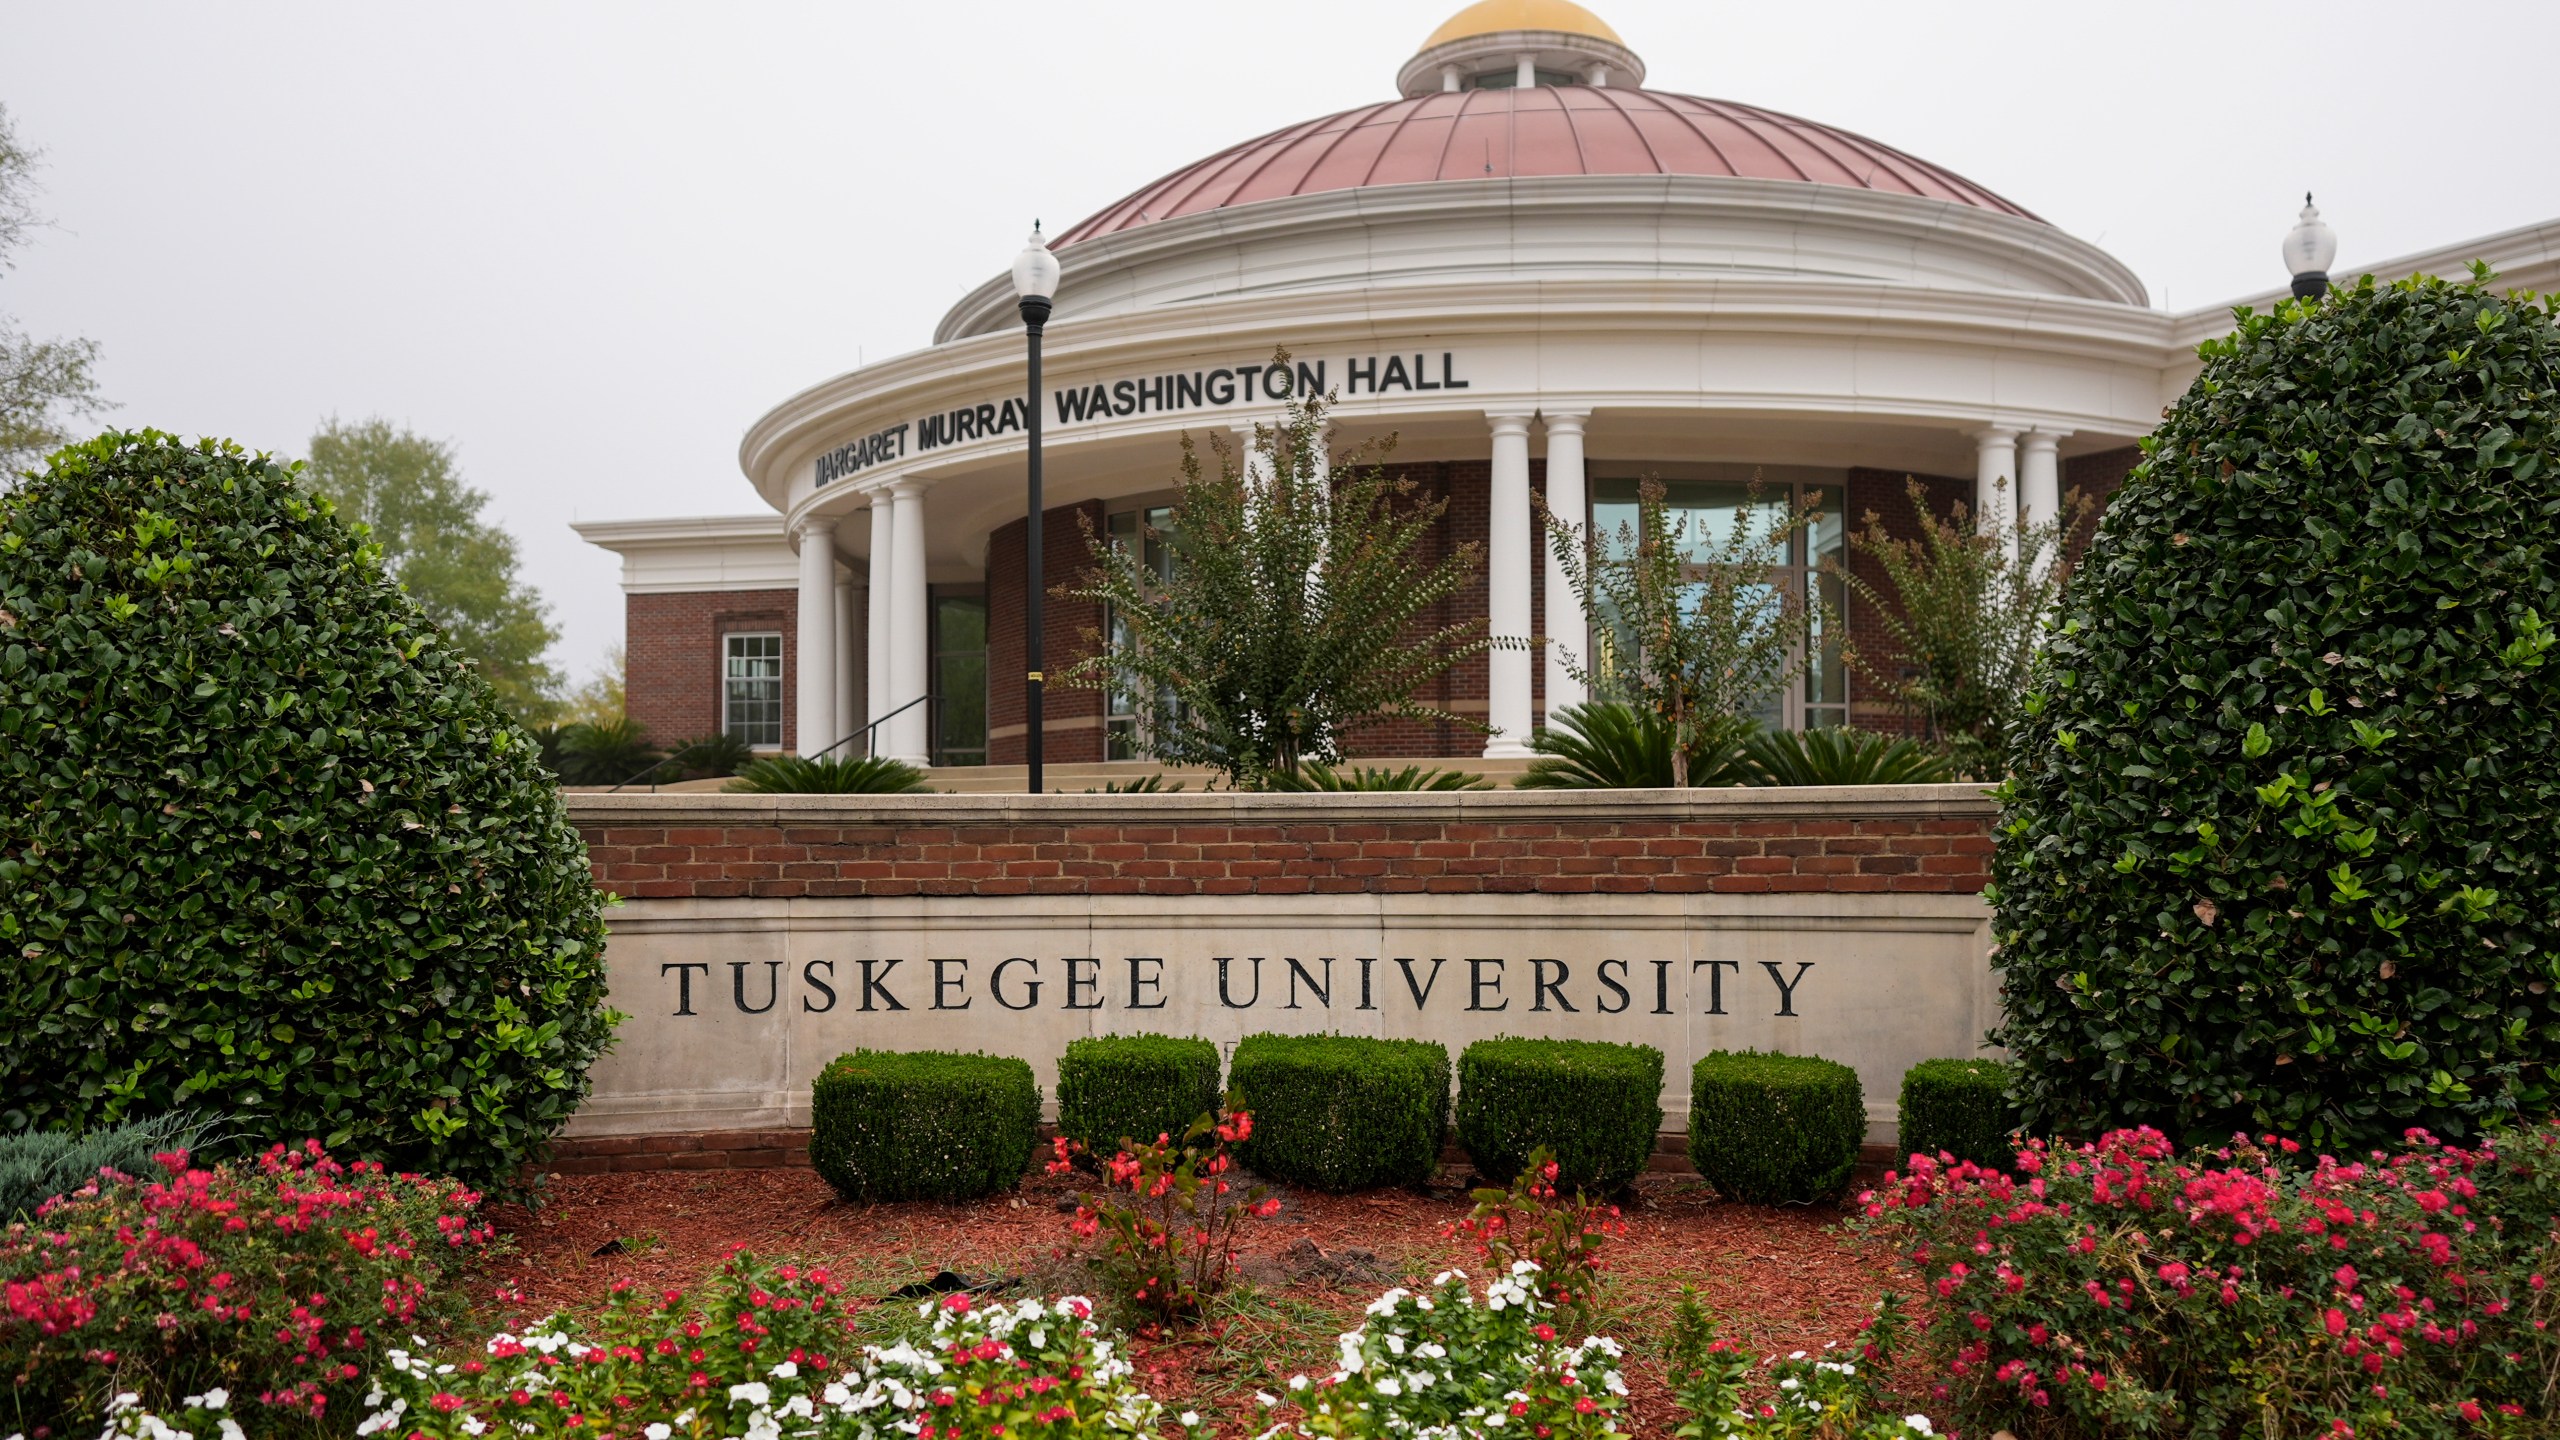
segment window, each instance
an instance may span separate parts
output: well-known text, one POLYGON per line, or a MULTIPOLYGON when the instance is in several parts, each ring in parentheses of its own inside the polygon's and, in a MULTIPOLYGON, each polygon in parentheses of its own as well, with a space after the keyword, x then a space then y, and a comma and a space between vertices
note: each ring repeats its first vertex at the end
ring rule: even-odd
POLYGON ((988 713, 987 602, 979 586, 933 586, 930 609, 932 673, 932 764, 936 766, 970 766, 987 764, 988 713))
MULTIPOLYGON (((1845 539, 1843 475, 1791 467, 1758 467, 1759 493, 1752 494, 1753 466, 1714 465, 1681 467, 1696 478, 1663 478, 1670 521, 1702 555, 1719 547, 1746 506, 1753 533, 1769 535, 1797 505, 1817 506, 1818 516, 1789 539, 1785 559, 1772 573, 1770 585, 1796 587, 1806 600, 1810 623, 1803 643, 1811 657, 1798 681, 1783 694, 1767 696, 1756 714, 1766 725, 1794 729, 1845 726, 1848 722, 1847 668, 1840 641, 1848 604, 1845 584, 1823 568, 1842 557, 1845 539), (1829 627, 1818 612, 1823 606, 1832 612, 1829 627)), ((1638 475, 1598 476, 1593 485, 1592 522, 1597 539, 1615 553, 1621 525, 1632 529, 1638 515, 1638 475)))
POLYGON ((729 634, 723 637, 724 656, 722 729, 725 733, 758 748, 777 748, 782 744, 783 704, 782 635, 773 632, 729 634))
MULTIPOLYGON (((1141 556, 1146 569, 1160 580, 1170 578, 1174 562, 1174 511, 1170 505, 1151 505, 1110 515, 1107 527, 1111 542, 1125 552, 1141 556)), ((1143 758, 1138 741, 1142 726, 1153 722, 1133 677, 1117 676, 1106 701, 1106 759, 1115 760, 1143 758)), ((1130 633, 1122 616, 1107 612, 1104 625, 1110 646, 1116 650, 1130 643, 1130 633)), ((1163 715, 1173 703, 1171 696, 1159 696, 1152 711, 1163 715)))
MULTIPOLYGON (((1497 70, 1490 71, 1471 77, 1469 84, 1473 89, 1504 89, 1517 87, 1517 64, 1497 70)), ((1574 86, 1584 83, 1581 76, 1568 72, 1538 69, 1533 72, 1536 86, 1552 88, 1574 86)))

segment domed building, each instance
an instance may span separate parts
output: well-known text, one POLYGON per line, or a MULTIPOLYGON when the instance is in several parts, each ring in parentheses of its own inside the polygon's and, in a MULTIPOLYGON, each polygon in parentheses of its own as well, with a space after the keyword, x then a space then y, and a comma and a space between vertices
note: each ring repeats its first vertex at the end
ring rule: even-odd
MULTIPOLYGON (((1608 530, 1632 512, 1639 481, 1657 477, 1679 509, 1719 529, 1739 505, 1817 503, 1824 518, 1795 541, 1784 583, 1824 587, 1847 520, 1908 518, 1907 484, 2031 522, 2052 516, 2069 489, 2104 499, 2137 457, 2135 444, 2194 375, 2194 345, 2228 328, 2229 304, 2165 314, 2124 264, 2009 198, 1878 140, 1751 105, 1650 88, 1647 61, 1597 16, 1566 0, 1480 0, 1447 21, 1396 71, 1396 97, 1253 137, 1174 171, 1060 232, 1042 393, 1023 394, 1024 335, 1012 278, 998 275, 955 302, 925 348, 832 377, 780 402, 746 432, 739 463, 775 513, 756 517, 591 523, 580 532, 625 557, 629 713, 662 742, 724 730, 763 748, 812 753, 843 743, 938 767, 1019 764, 1024 757, 1025 425, 1036 403, 1045 434, 1044 570, 1051 585, 1086 566, 1086 530, 1136 543, 1168 513, 1180 435, 1246 437, 1303 390, 1334 395, 1337 446, 1395 435, 1392 465, 1449 506, 1437 543, 1485 545, 1482 581, 1441 619, 1484 617, 1494 634, 1549 639, 1456 670, 1425 697, 1491 729, 1395 724, 1355 738, 1363 756, 1516 757, 1547 713, 1583 698, 1560 653, 1588 654, 1589 624, 1538 537, 1532 497, 1608 530)), ((1769 709, 1788 726, 1895 723, 1842 662, 1839 643, 1876 623, 1834 591, 1835 633, 1810 635, 1803 679, 1769 709)), ((1043 744, 1051 765, 1136 756, 1131 698, 1050 687, 1043 744)), ((2532 227, 2373 267, 2386 276, 2486 259, 2519 285, 2560 284, 2560 227, 2532 227)), ((1043 641, 1053 671, 1082 653, 1103 616, 1051 599, 1043 641)))

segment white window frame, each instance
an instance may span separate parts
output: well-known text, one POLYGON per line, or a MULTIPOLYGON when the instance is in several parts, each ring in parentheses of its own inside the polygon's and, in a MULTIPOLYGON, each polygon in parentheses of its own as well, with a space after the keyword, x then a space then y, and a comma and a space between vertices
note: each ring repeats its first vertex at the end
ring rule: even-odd
POLYGON ((771 680, 775 687, 775 714, 772 724, 772 743, 750 742, 751 747, 760 751, 778 751, 782 748, 784 723, 789 700, 786 646, 779 630, 735 630, 721 633, 719 649, 720 734, 732 734, 732 682, 771 680), (735 648, 741 640, 768 640, 772 642, 772 677, 732 675, 732 664, 739 659, 757 660, 767 657, 736 655, 735 648))

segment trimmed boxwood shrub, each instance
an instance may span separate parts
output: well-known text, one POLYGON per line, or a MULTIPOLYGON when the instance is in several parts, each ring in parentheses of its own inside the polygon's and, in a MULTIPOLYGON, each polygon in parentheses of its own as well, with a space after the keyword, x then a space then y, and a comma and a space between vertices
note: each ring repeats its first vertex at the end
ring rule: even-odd
POLYGON ((1229 1083, 1241 1106, 1252 1113, 1254 1129, 1241 1154, 1246 1164, 1265 1177, 1339 1193, 1383 1185, 1424 1183, 1435 1172, 1449 1117, 1450 1065, 1446 1048, 1434 1042, 1327 1035, 1297 1036, 1263 1033, 1241 1040, 1231 1058, 1229 1083))
POLYGON ((2385 1144, 2413 1125, 2458 1137, 2502 1117, 2549 1112, 2560 1024, 2560 657, 2547 653, 2560 633, 2560 338, 2552 303, 2424 277, 2243 316, 2235 333, 2202 346, 2203 366, 2109 506, 2090 553, 2068 584, 2016 742, 1994 868, 2006 1018, 1993 1036, 2019 1063, 2018 1092, 2030 1127, 2083 1133, 2147 1123, 2195 1145, 2270 1130, 2343 1152, 2385 1144))
POLYGON ((1490 1181, 1509 1183, 1536 1148, 1553 1151, 1561 1191, 1611 1192, 1641 1174, 1651 1155, 1662 1123, 1663 1052, 1650 1046, 1590 1041, 1506 1037, 1473 1042, 1458 1061, 1457 1136, 1479 1172, 1490 1181))
POLYGON ((314 1136, 342 1155, 490 1182, 508 1176, 578 1109, 617 1017, 605 1007, 604 924, 586 853, 531 740, 326 501, 304 492, 292 470, 226 442, 117 431, 55 454, 46 472, 0 493, 0 1130, 90 1131, 131 1115, 208 1111, 231 1148, 314 1136))
POLYGON ((1935 1157, 1943 1153, 1984 1166, 2007 1167, 2013 1158, 2011 1133, 2017 1126, 2015 1107, 2005 1094, 2012 1081, 2012 1067, 2000 1060, 1985 1058, 1949 1058, 1924 1061, 1905 1072, 1901 1087, 1898 1116, 1899 1147, 1905 1156, 1916 1153, 1935 1157))
POLYGON ((1220 1059, 1216 1045, 1206 1039, 1139 1034, 1071 1040, 1058 1063, 1058 1133, 1107 1156, 1124 1140, 1151 1141, 1160 1134, 1179 1138, 1194 1119, 1219 1108, 1220 1059))
POLYGON ((845 1199, 864 1201, 972 1199, 1011 1188, 1022 1179, 1036 1144, 1041 1099, 1031 1068, 1021 1059, 972 1053, 856 1050, 830 1063, 813 1082, 811 1167, 845 1199))
POLYGON ((1688 1154, 1695 1169, 1725 1198, 1754 1204, 1805 1204, 1836 1197, 1849 1181, 1867 1126, 1861 1086, 1854 1069, 1827 1059, 1746 1050, 1709 1052, 1693 1068, 1688 1154))

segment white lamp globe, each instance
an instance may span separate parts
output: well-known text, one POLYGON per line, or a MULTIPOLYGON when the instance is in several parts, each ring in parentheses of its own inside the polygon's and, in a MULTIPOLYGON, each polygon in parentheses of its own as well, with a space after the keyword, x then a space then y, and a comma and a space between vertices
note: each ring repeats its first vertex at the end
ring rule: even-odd
POLYGON ((1036 222, 1024 249, 1015 258, 1012 268, 1013 280, 1018 296, 1024 299, 1051 300, 1054 296, 1060 276, 1060 263, 1047 246, 1036 222))
POLYGON ((2326 275, 2336 255, 2337 241, 2333 231, 2323 221, 2307 192, 2297 224, 2284 240, 2283 252, 2289 274, 2295 276, 2326 275))

